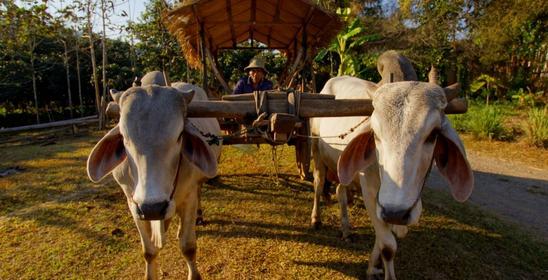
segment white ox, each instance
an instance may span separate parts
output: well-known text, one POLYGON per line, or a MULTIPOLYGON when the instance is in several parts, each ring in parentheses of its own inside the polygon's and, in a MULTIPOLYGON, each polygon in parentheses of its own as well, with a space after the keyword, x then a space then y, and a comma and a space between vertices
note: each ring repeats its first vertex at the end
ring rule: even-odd
POLYGON ((337 193, 341 206, 343 234, 350 229, 346 212, 344 185, 359 184, 367 210, 375 230, 375 243, 368 263, 368 277, 374 277, 384 272, 378 268, 382 261, 384 268, 385 279, 395 279, 394 262, 397 245, 393 232, 400 238, 407 234, 407 226, 418 222, 422 211, 421 192, 433 161, 435 161, 438 169, 449 183, 453 197, 458 201, 465 201, 472 192, 474 184, 473 175, 461 141, 445 115, 444 110, 448 102, 446 96, 454 96, 454 87, 448 87, 444 89, 432 83, 408 81, 385 84, 378 88, 374 83, 350 77, 338 77, 328 81, 321 93, 335 95, 337 99, 372 99, 374 111, 370 118, 354 117, 313 119, 312 133, 320 137, 343 134, 363 121, 365 121, 344 139, 332 138, 318 138, 313 155, 315 165, 320 167, 315 170, 315 202, 312 217, 312 222, 319 218, 317 202, 320 196, 320 189, 327 170, 338 170, 338 178, 341 184, 337 188, 337 193))
POLYGON ((178 231, 179 244, 189 270, 188 279, 201 279, 196 266, 196 240, 195 225, 198 202, 198 193, 200 185, 206 180, 216 175, 221 146, 210 146, 203 134, 208 133, 215 135, 220 134, 220 128, 216 119, 196 119, 186 118, 186 108, 192 99, 208 99, 202 89, 192 85, 185 85, 190 91, 184 92, 172 87, 149 85, 133 87, 118 95, 116 100, 120 108, 120 120, 117 126, 108 132, 96 145, 89 156, 87 168, 88 174, 93 182, 99 181, 111 172, 125 193, 130 211, 140 234, 146 263, 146 279, 157 279, 158 269, 156 258, 165 241, 165 233, 172 218, 177 214, 182 221, 178 231))

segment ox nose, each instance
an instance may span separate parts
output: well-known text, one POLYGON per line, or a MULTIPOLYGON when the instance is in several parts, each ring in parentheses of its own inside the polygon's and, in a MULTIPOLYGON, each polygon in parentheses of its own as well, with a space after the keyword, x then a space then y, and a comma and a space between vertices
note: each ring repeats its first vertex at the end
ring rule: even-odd
POLYGON ((408 209, 401 210, 400 208, 392 207, 388 207, 380 206, 381 208, 381 218, 387 223, 399 225, 407 225, 409 222, 412 208, 408 209))
POLYGON ((162 201, 164 202, 152 203, 146 203, 139 205, 137 205, 137 212, 141 220, 160 220, 164 219, 169 203, 169 201, 162 201))

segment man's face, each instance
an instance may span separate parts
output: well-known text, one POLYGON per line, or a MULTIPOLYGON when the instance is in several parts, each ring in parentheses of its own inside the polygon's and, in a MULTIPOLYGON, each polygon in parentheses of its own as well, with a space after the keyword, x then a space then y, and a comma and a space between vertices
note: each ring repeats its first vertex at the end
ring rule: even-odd
POLYGON ((249 76, 250 76, 253 82, 254 83, 258 83, 262 81, 264 77, 265 74, 263 70, 258 68, 254 68, 256 69, 251 69, 249 72, 249 76))

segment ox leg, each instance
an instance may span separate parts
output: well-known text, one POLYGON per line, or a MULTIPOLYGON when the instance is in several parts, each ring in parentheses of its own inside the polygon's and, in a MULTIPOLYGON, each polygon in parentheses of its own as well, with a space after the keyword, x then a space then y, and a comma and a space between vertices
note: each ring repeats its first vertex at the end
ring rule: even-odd
POLYGON ((197 247, 196 242, 196 236, 195 227, 198 205, 198 190, 195 191, 188 196, 179 213, 181 223, 178 232, 179 244, 188 268, 188 280, 195 280, 202 279, 197 269, 196 260, 196 251, 197 247))
POLYGON ((197 196, 198 201, 197 208, 197 212, 196 225, 205 225, 205 222, 203 216, 203 211, 201 203, 201 192, 202 184, 199 184, 197 196))
POLYGON ((311 217, 311 224, 314 229, 318 229, 321 225, 321 218, 320 199, 323 193, 324 186, 326 173, 326 166, 322 163, 318 153, 317 147, 317 143, 313 145, 313 150, 314 170, 313 174, 314 178, 314 192, 313 207, 311 217))
POLYGON ((375 231, 375 243, 371 253, 368 268, 368 278, 373 279, 377 279, 382 270, 378 268, 381 259, 384 267, 384 276, 385 280, 395 280, 394 259, 397 248, 397 243, 392 231, 392 227, 377 217, 376 210, 377 205, 376 200, 376 196, 380 186, 380 182, 377 171, 378 167, 374 166, 366 171, 365 174, 360 174, 360 184, 364 201, 366 206, 367 211, 375 231))
POLYGON ((323 191, 323 187, 325 182, 325 177, 326 167, 318 160, 314 160, 314 206, 312 207, 311 224, 314 229, 318 229, 322 224, 321 218, 320 199, 322 195, 323 191))
POLYGON ((343 184, 338 184, 336 191, 338 201, 340 209, 341 230, 342 234, 342 239, 346 241, 350 241, 350 229, 351 227, 349 222, 348 211, 348 202, 347 195, 346 186, 342 185, 343 184))
POLYGON ((152 243, 151 238, 152 235, 150 222, 141 220, 137 217, 133 216, 136 225, 140 235, 144 258, 146 263, 145 279, 150 280, 158 279, 158 264, 156 259, 160 250, 152 243))

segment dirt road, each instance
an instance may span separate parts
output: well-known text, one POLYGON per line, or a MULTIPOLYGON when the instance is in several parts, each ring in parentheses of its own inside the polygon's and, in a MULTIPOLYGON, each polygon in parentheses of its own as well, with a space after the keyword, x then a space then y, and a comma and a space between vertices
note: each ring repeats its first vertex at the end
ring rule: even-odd
MULTIPOLYGON (((492 158, 468 151, 468 157, 474 171, 475 179, 475 189, 467 203, 472 203, 498 216, 503 220, 520 225, 525 229, 540 237, 541 240, 548 241, 548 170, 531 167, 523 164, 492 158)), ((432 172, 427 184, 430 188, 450 191, 437 170, 432 172)))

